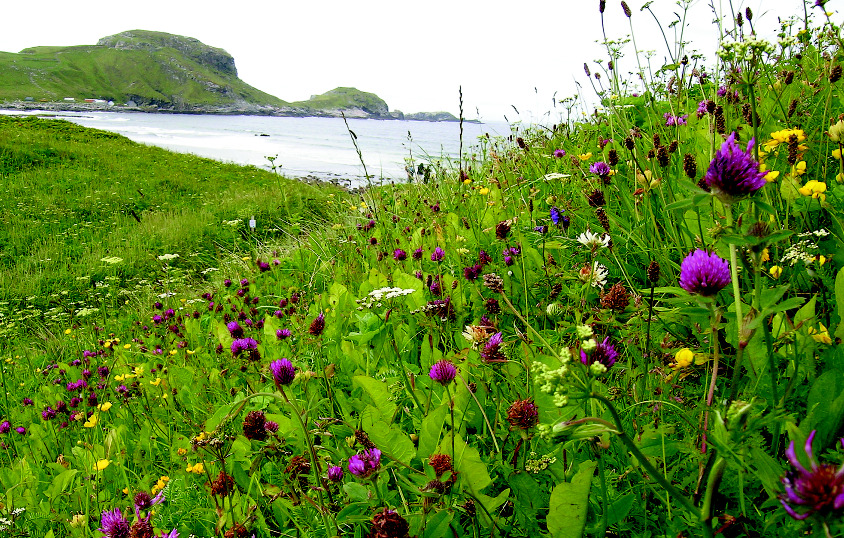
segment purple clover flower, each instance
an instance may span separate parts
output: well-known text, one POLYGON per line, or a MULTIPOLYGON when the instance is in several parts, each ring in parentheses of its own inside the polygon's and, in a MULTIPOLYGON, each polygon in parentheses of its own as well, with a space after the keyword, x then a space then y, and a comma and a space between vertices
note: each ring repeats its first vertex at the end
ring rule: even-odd
POLYGON ((679 281, 679 285, 688 292, 706 297, 714 296, 731 282, 731 278, 729 264, 714 253, 709 253, 703 250, 699 249, 687 255, 681 264, 681 271, 679 281))
POLYGON ((609 176, 611 172, 609 165, 602 161, 597 161, 591 165, 589 170, 590 172, 599 176, 602 178, 609 176))
POLYGON ((732 133, 722 145, 710 164, 704 179, 714 195, 727 204, 746 196, 754 194, 766 184, 765 176, 767 172, 760 172, 758 163, 751 155, 756 139, 751 139, 747 146, 746 152, 741 149, 735 141, 735 133, 732 133))
POLYGON ((227 323, 227 327, 232 337, 236 339, 244 337, 244 331, 242 327, 236 321, 232 321, 227 323))
MULTIPOLYGON (((836 469, 832 464, 819 464, 815 461, 811 444, 816 433, 813 429, 805 444, 805 451, 810 463, 810 469, 805 469, 796 456, 793 440, 786 451, 786 455, 790 463, 796 470, 787 472, 782 481, 786 493, 780 496, 780 500, 787 513, 794 519, 803 520, 815 514, 824 517, 830 515, 833 511, 841 513, 844 508, 844 465, 836 469), (801 509, 800 513, 795 509, 801 509)), ((840 439, 843 447, 844 439, 840 439)))
POLYGON ((348 469, 354 475, 363 478, 367 478, 380 468, 381 452, 378 448, 372 448, 364 451, 363 453, 354 455, 349 458, 348 469))
POLYGON ((0 423, 0 434, 4 434, 9 433, 10 429, 11 431, 11 426, 10 422, 7 420, 0 423))
POLYGON ((330 481, 335 482, 340 482, 343 478, 344 472, 341 466, 333 466, 328 469, 327 476, 330 481))
POLYGON ((270 363, 270 369, 272 373, 274 381, 278 387, 290 385, 296 377, 296 369, 286 357, 279 360, 276 360, 270 363))
POLYGON ((276 332, 277 339, 282 340, 286 339, 290 337, 292 333, 289 329, 278 329, 276 332))
POLYGON ((588 354, 583 350, 580 351, 581 361, 584 365, 590 365, 596 362, 601 364, 608 369, 614 365, 618 356, 618 353, 613 345, 609 343, 609 338, 605 337, 603 341, 598 343, 595 348, 588 354))
POLYGON ((231 345, 231 351, 234 356, 238 356, 243 351, 257 350, 257 341, 252 338, 235 339, 231 345))
MULTIPOLYGON (((665 113, 664 116, 666 126, 682 126, 687 125, 688 114, 680 116, 675 116, 669 113, 665 113)), ((704 103, 704 111, 705 109, 705 101, 704 103)))
POLYGON ((698 107, 696 111, 696 114, 699 119, 706 115, 708 113, 707 106, 707 100, 704 99, 698 103, 698 107))
POLYGON ((323 312, 320 312, 318 316, 312 322, 309 327, 309 333, 313 336, 320 336, 325 328, 325 317, 323 312))
POLYGON ((15 430, 17 433, 21 435, 25 435, 27 432, 26 428, 21 426, 16 428, 15 429, 15 430))
POLYGON ((431 255, 431 260, 435 262, 439 262, 443 260, 444 256, 444 251, 438 245, 434 250, 434 251, 431 255))
POLYGON ((431 368, 429 373, 429 377, 436 382, 446 386, 454 380, 457 374, 457 370, 454 364, 450 361, 446 359, 442 359, 434 364, 431 368))
POLYGON ((566 154, 565 150, 561 149, 555 149, 553 153, 553 157, 556 158, 561 158, 565 156, 566 154))
POLYGON ((394 250, 393 257, 396 261, 403 261, 407 259, 407 254, 404 250, 399 248, 394 250))
POLYGON ((419 248, 415 249, 412 254, 412 258, 415 260, 421 260, 423 254, 423 250, 420 246, 419 248))
POLYGON ((480 352, 480 355, 483 361, 488 363, 493 362, 503 362, 507 360, 501 349, 503 341, 503 335, 500 331, 491 336, 480 352))

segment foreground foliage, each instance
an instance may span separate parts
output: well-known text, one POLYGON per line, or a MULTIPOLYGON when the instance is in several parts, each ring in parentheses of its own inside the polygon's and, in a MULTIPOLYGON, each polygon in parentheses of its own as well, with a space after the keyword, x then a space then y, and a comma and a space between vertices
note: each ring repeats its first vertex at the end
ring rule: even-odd
POLYGON ((146 309, 116 311, 94 324, 79 319, 46 345, 10 340, 3 375, 2 511, 12 532, 31 536, 151 535, 244 536, 716 536, 841 535, 844 498, 841 437, 844 420, 844 315, 841 139, 839 29, 829 23, 805 32, 785 26, 786 39, 774 46, 747 38, 723 49, 714 75, 690 65, 683 49, 643 91, 625 90, 611 69, 603 108, 588 121, 527 130, 515 128, 511 139, 481 140, 477 159, 435 173, 430 183, 386 187, 330 200, 333 218, 278 247, 260 248, 211 282, 193 281, 193 291, 165 291, 146 309))

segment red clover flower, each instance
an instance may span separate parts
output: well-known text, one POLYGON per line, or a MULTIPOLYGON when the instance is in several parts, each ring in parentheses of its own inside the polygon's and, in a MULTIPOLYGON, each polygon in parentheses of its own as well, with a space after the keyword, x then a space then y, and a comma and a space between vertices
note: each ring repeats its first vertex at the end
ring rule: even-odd
POLYGON ((361 454, 355 454, 349 458, 348 469, 354 475, 363 478, 367 478, 380 468, 381 452, 378 448, 372 448, 363 451, 361 454))
POLYGON ((446 386, 450 384, 455 378, 457 374, 457 370, 453 363, 446 359, 442 359, 433 365, 429 373, 429 377, 436 382, 446 386))
POLYGON ((271 362, 270 367, 276 386, 285 386, 290 384, 295 379, 296 369, 287 358, 283 358, 271 362))
POLYGON ((760 172, 758 163, 751 155, 755 139, 751 139, 747 146, 747 150, 743 152, 735 141, 735 133, 732 133, 723 144, 711 162, 704 178, 712 193, 724 203, 729 204, 736 200, 753 194, 766 184, 765 176, 767 172, 760 172))
POLYGON ((681 264, 681 272, 678 284, 689 293, 701 295, 705 297, 714 296, 731 282, 729 264, 714 253, 710 254, 703 250, 699 249, 686 257, 681 264))

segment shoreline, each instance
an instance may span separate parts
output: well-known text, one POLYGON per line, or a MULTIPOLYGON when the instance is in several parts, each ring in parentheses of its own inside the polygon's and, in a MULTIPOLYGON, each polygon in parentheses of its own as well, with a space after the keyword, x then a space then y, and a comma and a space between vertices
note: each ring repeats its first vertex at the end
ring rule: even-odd
MULTIPOLYGON (((14 101, 2 101, 0 105, 0 110, 13 111, 76 112, 110 112, 156 114, 214 115, 221 116, 297 117, 342 118, 341 112, 345 113, 347 119, 366 119, 386 121, 413 121, 431 123, 459 123, 459 119, 453 120, 448 119, 444 120, 418 119, 405 117, 374 115, 357 108, 346 110, 332 110, 322 111, 290 107, 281 107, 245 104, 245 106, 227 106, 197 105, 191 109, 171 108, 162 108, 155 105, 138 106, 112 105, 104 103, 70 102, 14 101)), ((464 119, 463 123, 484 124, 480 121, 464 119)))

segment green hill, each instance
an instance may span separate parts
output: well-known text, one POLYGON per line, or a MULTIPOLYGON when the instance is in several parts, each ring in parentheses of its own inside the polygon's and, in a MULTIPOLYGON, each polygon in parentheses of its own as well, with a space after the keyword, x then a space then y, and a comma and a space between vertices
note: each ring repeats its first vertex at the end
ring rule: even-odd
POLYGON ((157 32, 134 30, 103 38, 95 45, 60 47, 36 47, 25 49, 19 53, 0 53, 0 101, 22 101, 29 97, 37 101, 61 101, 65 98, 106 100, 121 104, 133 101, 140 106, 149 106, 188 111, 197 107, 231 107, 258 112, 263 108, 283 108, 286 103, 245 83, 238 78, 233 58, 223 50, 208 46, 193 38, 157 32))

